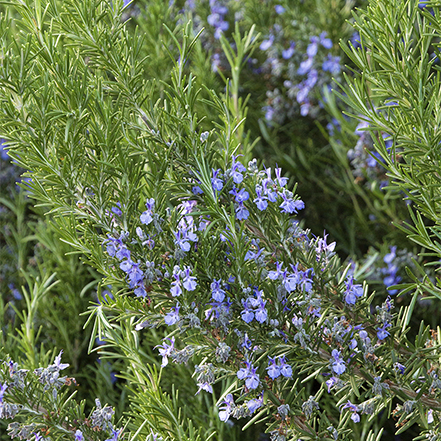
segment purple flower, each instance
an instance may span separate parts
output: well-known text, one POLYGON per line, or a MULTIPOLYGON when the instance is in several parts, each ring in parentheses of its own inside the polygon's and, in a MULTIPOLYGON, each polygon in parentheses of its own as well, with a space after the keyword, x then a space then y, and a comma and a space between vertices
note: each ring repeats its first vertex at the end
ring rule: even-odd
POLYGON ((320 258, 322 253, 326 256, 324 257, 330 257, 334 250, 337 242, 333 242, 329 244, 327 244, 327 239, 328 235, 324 233, 324 237, 319 239, 316 246, 317 260, 321 259, 320 258))
POLYGON ((273 380, 277 378, 281 375, 288 378, 292 376, 292 367, 286 363, 286 360, 284 356, 277 358, 274 358, 268 357, 269 361, 269 366, 266 368, 268 372, 268 376, 273 380))
POLYGON ((179 321, 180 320, 179 311, 180 307, 179 303, 175 306, 177 307, 172 307, 170 312, 165 315, 164 319, 165 323, 169 326, 173 325, 179 321))
POLYGON ((377 328, 377 337, 379 340, 383 340, 387 338, 390 334, 386 329, 387 327, 391 327, 392 325, 388 323, 384 323, 384 324, 381 328, 377 328))
POLYGON ((252 201, 257 205, 257 208, 261 211, 265 211, 268 206, 267 198, 264 196, 262 196, 262 194, 263 188, 259 185, 257 185, 255 189, 257 197, 257 198, 252 201))
POLYGON ((300 108, 300 112, 301 116, 307 116, 309 112, 311 104, 310 103, 307 99, 306 101, 301 104, 300 108))
POLYGON ((194 231, 195 228, 193 219, 191 216, 187 216, 184 218, 182 218, 178 225, 178 231, 174 233, 175 237, 175 244, 179 246, 182 251, 187 252, 190 250, 191 246, 189 242, 197 242, 198 238, 194 231))
POLYGON ((365 340, 368 338, 368 335, 366 331, 365 330, 361 330, 359 333, 360 339, 364 341, 365 340))
POLYGON ((313 59, 314 58, 310 57, 300 63, 300 66, 296 73, 299 75, 303 75, 309 72, 310 71, 313 64, 313 59))
POLYGON ((265 106, 261 109, 265 112, 265 119, 268 121, 272 121, 274 114, 274 110, 272 106, 265 106))
POLYGON ((182 293, 181 284, 179 274, 173 274, 174 278, 175 276, 175 282, 174 280, 171 284, 170 292, 174 298, 175 297, 180 296, 182 293))
POLYGON ((81 431, 81 430, 78 429, 75 433, 75 441, 84 441, 83 435, 81 431))
POLYGON ((306 292, 310 292, 312 288, 312 278, 308 277, 311 272, 313 276, 313 270, 312 268, 305 271, 299 271, 299 279, 298 283, 302 290, 306 292))
POLYGON ((183 283, 184 288, 188 291, 193 291, 196 289, 197 285, 197 281, 196 277, 192 276, 191 275, 191 271, 190 267, 186 267, 181 273, 181 277, 183 277, 184 278, 183 283))
POLYGON ((299 276, 298 272, 290 273, 292 274, 287 274, 286 271, 283 274, 283 283, 285 288, 289 293, 294 291, 296 288, 299 281, 299 276))
POLYGON ((7 388, 8 387, 6 383, 4 383, 4 384, 0 386, 0 404, 4 403, 3 402, 4 395, 7 388))
POLYGON ((260 382, 258 373, 257 375, 256 373, 256 369, 251 363, 247 361, 246 364, 246 368, 242 368, 237 371, 237 379, 238 377, 240 381, 245 379, 245 386, 249 389, 255 389, 259 386, 260 382))
POLYGON ((263 394, 258 398, 252 399, 247 402, 246 403, 247 406, 251 414, 252 414, 259 408, 263 405, 263 394))
POLYGON ((291 42, 290 47, 282 51, 282 57, 286 60, 290 59, 294 54, 295 52, 295 43, 293 42, 291 42))
POLYGON ((288 378, 292 376, 292 367, 288 364, 286 362, 285 356, 283 356, 279 358, 279 362, 280 370, 281 375, 288 378))
POLYGON ((254 318, 254 312, 250 310, 248 304, 248 300, 242 299, 242 301, 241 301, 244 308, 245 309, 241 312, 241 316, 243 320, 247 323, 250 323, 254 318))
POLYGON ((336 377, 332 376, 330 379, 325 382, 328 388, 328 393, 330 393, 331 388, 339 382, 339 381, 338 377, 336 377))
POLYGON ((282 204, 279 206, 282 210, 281 209, 282 213, 287 213, 291 214, 293 213, 297 213, 297 210, 299 210, 303 209, 305 205, 303 201, 301 200, 296 200, 292 199, 292 193, 286 190, 281 194, 283 200, 282 204))
POLYGON ((330 54, 329 53, 327 57, 323 63, 322 68, 324 71, 328 71, 332 74, 337 74, 340 72, 341 68, 340 61, 340 57, 336 56, 334 57, 330 54))
POLYGON ((237 184, 239 184, 243 181, 243 177, 242 172, 246 172, 246 169, 240 162, 236 161, 239 155, 237 156, 233 156, 232 161, 231 174, 233 178, 233 182, 237 184))
POLYGON ((263 40, 261 44, 260 45, 260 50, 265 51, 269 49, 272 45, 274 40, 274 36, 271 34, 269 37, 269 39, 263 40))
POLYGON ((261 254, 263 250, 259 247, 258 241, 257 241, 254 239, 252 239, 251 244, 254 247, 252 248, 257 248, 257 252, 252 249, 248 250, 245 256, 245 261, 252 260, 257 260, 261 254))
POLYGON ((246 220, 249 216, 249 212, 242 202, 240 202, 236 208, 236 219, 239 220, 246 220))
POLYGON ((360 417, 357 412, 358 412, 358 406, 354 404, 352 404, 348 399, 348 402, 341 408, 344 409, 348 409, 353 412, 353 416, 352 414, 351 418, 353 422, 358 423, 360 421, 360 417))
POLYGON ((331 40, 330 39, 325 36, 327 36, 327 32, 325 31, 321 33, 319 37, 320 38, 320 42, 323 47, 327 49, 331 49, 333 45, 331 40))
POLYGON ((141 223, 145 224, 147 225, 151 223, 153 219, 153 213, 155 202, 156 201, 152 198, 151 198, 147 200, 146 204, 147 210, 142 213, 140 217, 141 223))
POLYGON ((239 204, 244 202, 249 199, 249 193, 244 189, 243 188, 239 191, 238 192, 236 187, 233 187, 233 188, 229 193, 235 196, 235 202, 239 203, 239 204))
POLYGON ((314 87, 318 80, 318 73, 316 69, 312 69, 308 74, 307 78, 304 82, 305 89, 306 88, 311 89, 314 87))
POLYGON ((307 52, 308 58, 313 58, 317 53, 318 48, 319 38, 315 36, 312 36, 310 39, 311 43, 309 44, 307 48, 307 52))
POLYGON ((254 312, 255 316, 255 318, 258 322, 262 324, 263 323, 267 320, 268 314, 267 310, 265 309, 266 301, 265 301, 261 299, 260 302, 258 309, 254 312))
POLYGON ((334 361, 332 363, 332 370, 338 375, 340 375, 344 373, 346 369, 345 362, 341 357, 340 359, 340 353, 341 352, 336 349, 335 348, 332 352, 332 357, 334 357, 334 361))
POLYGON ((204 383, 197 383, 198 389, 198 390, 195 395, 199 394, 202 390, 203 390, 209 393, 213 393, 213 389, 211 384, 207 382, 202 382, 204 383))
POLYGON ((279 276, 283 275, 282 269, 283 263, 277 261, 275 264, 276 264, 276 270, 274 271, 269 271, 268 276, 271 280, 276 280, 280 277, 279 276))
POLYGON ((396 362, 395 364, 394 362, 394 367, 402 376, 404 373, 406 368, 405 367, 405 366, 400 363, 396 362))
POLYGON ((226 422, 229 418, 230 417, 232 408, 235 404, 234 405, 234 400, 232 394, 228 394, 225 398, 223 402, 224 406, 220 407, 219 410, 219 417, 221 421, 226 422))
POLYGON ((361 297, 363 294, 363 289, 361 285, 359 284, 353 284, 354 280, 352 276, 349 276, 345 282, 346 288, 344 295, 344 299, 347 304, 350 305, 354 305, 356 302, 357 298, 361 297))
POLYGON ((208 304, 213 308, 210 309, 205 311, 205 314, 206 320, 220 319, 221 317, 226 318, 228 318, 230 313, 230 308, 232 304, 232 303, 229 297, 223 302, 219 302, 215 301, 208 304))
POLYGON ((59 369, 57 370, 62 370, 70 366, 66 363, 61 363, 61 358, 63 351, 62 349, 60 352, 56 357, 54 361, 54 366, 55 366, 59 369))
POLYGON ((284 187, 287 183, 288 182, 288 178, 285 177, 281 177, 281 168, 277 168, 276 166, 275 171, 276 177, 276 181, 277 181, 280 187, 284 187))
POLYGON ((281 5, 275 5, 275 10, 278 15, 280 15, 284 13, 285 12, 285 8, 281 5))
POLYGON ((117 430, 112 428, 112 437, 106 440, 107 441, 117 441, 120 434, 121 434, 122 430, 123 429, 117 430))
POLYGON ((219 172, 221 171, 220 169, 214 170, 216 169, 212 169, 213 177, 212 175, 211 181, 213 190, 217 191, 221 191, 223 187, 223 182, 219 177, 218 179, 219 172))
POLYGON ((214 280, 211 284, 210 286, 212 290, 212 297, 215 301, 220 302, 224 301, 225 295, 225 291, 221 289, 221 279, 217 280, 214 280))
POLYGON ((199 187, 201 186, 195 186, 192 188, 192 192, 194 195, 203 194, 203 190, 199 187))
MULTIPOLYGON (((215 53, 212 55, 211 64, 211 68, 213 72, 218 72, 218 69, 221 64, 220 54, 219 53, 215 53)), ((199 189, 201 193, 203 193, 202 190, 199 189)), ((197 193, 196 193, 193 191, 194 194, 199 194, 197 193)), ((198 187, 194 187, 194 189, 196 188, 200 188, 198 187)))
POLYGON ((112 207, 111 210, 115 215, 120 216, 122 215, 122 212, 119 207, 121 203, 117 203, 118 206, 119 204, 119 206, 112 207))
POLYGON ((246 361, 246 368, 241 368, 237 373, 237 377, 242 380, 245 379, 245 386, 249 389, 255 389, 259 386, 260 382, 259 376, 256 372, 256 368, 253 367, 250 362, 246 361))

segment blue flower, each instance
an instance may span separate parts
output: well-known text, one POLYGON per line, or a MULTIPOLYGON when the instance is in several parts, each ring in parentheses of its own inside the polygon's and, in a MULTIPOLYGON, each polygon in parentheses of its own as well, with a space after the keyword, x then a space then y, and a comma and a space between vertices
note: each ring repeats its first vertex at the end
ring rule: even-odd
POLYGON ((354 284, 353 282, 354 280, 352 276, 349 276, 347 280, 345 281, 346 289, 344 294, 344 298, 345 302, 349 305, 354 305, 356 302, 357 298, 361 297, 363 294, 363 289, 361 285, 359 284, 354 284))
MULTIPOLYGON (((270 278, 272 280, 276 280, 285 273, 282 272, 283 261, 282 263, 277 261, 275 264, 276 264, 276 271, 272 270, 268 272, 268 278, 270 278)), ((286 273, 285 274, 286 276, 286 273)))
POLYGON ((387 327, 391 327, 392 325, 388 323, 384 323, 384 324, 381 328, 377 328, 377 337, 379 340, 383 340, 387 338, 390 334, 386 329, 387 327))
POLYGON ((195 228, 192 216, 187 216, 184 218, 182 218, 178 225, 178 231, 174 233, 175 239, 175 244, 179 246, 182 251, 187 252, 190 250, 191 246, 189 242, 197 242, 198 238, 194 231, 195 228), (188 220, 185 218, 189 218, 188 220))
POLYGON ((6 383, 5 382, 2 386, 0 382, 1 387, 0 385, 0 404, 4 403, 3 402, 4 395, 7 388, 8 387, 6 383))
POLYGON ((311 70, 313 63, 313 59, 314 58, 310 57, 300 63, 300 66, 296 73, 299 75, 303 75, 307 73, 311 70))
POLYGON ((147 200, 146 204, 147 210, 142 213, 140 217, 141 223, 148 225, 149 224, 153 221, 153 213, 155 202, 156 201, 152 198, 151 198, 147 200))
POLYGON ((325 385, 326 383, 328 389, 328 393, 330 393, 331 388, 339 382, 339 381, 338 377, 336 377, 332 376, 330 379, 325 382, 325 385))
POLYGON ((292 199, 292 193, 286 190, 281 194, 283 200, 282 204, 279 206, 282 210, 281 209, 282 213, 287 213, 291 214, 293 213, 297 213, 297 210, 299 210, 303 209, 305 205, 303 201, 301 200, 296 200, 292 199))
POLYGON ((201 382, 203 383, 197 383, 198 389, 198 390, 195 395, 199 394, 202 390, 203 390, 209 393, 213 393, 213 389, 211 384, 207 382, 201 382))
POLYGON ((399 372, 402 376, 404 373, 406 368, 405 367, 405 366, 400 363, 396 362, 397 363, 393 363, 395 364, 393 365, 397 372, 399 372))
POLYGON ((353 416, 352 414, 351 418, 353 422, 358 423, 360 421, 360 417, 358 413, 357 414, 358 410, 359 410, 357 405, 353 404, 348 400, 348 402, 341 408, 344 409, 349 409, 353 412, 353 416))
POLYGON ((122 429, 119 430, 111 429, 112 431, 112 437, 106 440, 107 441, 117 441, 120 434, 121 434, 122 430, 122 429))
POLYGON ((111 210, 115 215, 120 216, 122 215, 122 212, 120 208, 119 209, 120 203, 117 203, 118 206, 112 207, 111 210))
POLYGON ((337 74, 340 72, 341 68, 340 61, 340 57, 336 56, 334 57, 330 54, 329 53, 327 57, 325 60, 322 65, 322 69, 325 71, 329 71, 332 74, 337 74))
MULTIPOLYGON (((54 366, 59 370, 63 370, 68 367, 69 367, 69 364, 65 363, 61 363, 61 358, 63 351, 62 349, 59 354, 56 357, 54 361, 54 366)), ((1 389, 0 391, 1 393, 1 389)), ((1 398, 1 394, 0 396, 1 398)))
POLYGON ((278 15, 280 15, 284 13, 285 12, 285 8, 281 5, 275 5, 275 10, 278 15))
POLYGON ((236 208, 236 219, 239 220, 246 220, 249 216, 249 212, 242 202, 240 202, 236 208))
POLYGON ((175 297, 179 296, 183 293, 182 292, 180 277, 180 272, 179 267, 175 267, 174 271, 173 272, 173 276, 175 279, 171 284, 170 292, 174 298, 175 297))
POLYGON ((268 206, 267 197, 263 196, 262 195, 263 188, 259 185, 256 185, 255 191, 256 191, 257 198, 253 200, 257 207, 260 211, 265 211, 268 206))
POLYGON ((273 380, 277 378, 281 375, 287 378, 292 377, 292 367, 288 364, 286 362, 285 356, 282 356, 277 359, 275 358, 268 357, 269 361, 269 366, 266 368, 268 372, 269 377, 273 380))
POLYGON ((334 374, 340 375, 344 373, 346 369, 345 362, 341 357, 340 359, 340 353, 341 352, 336 349, 335 348, 332 352, 332 357, 334 357, 334 361, 332 363, 332 370, 336 373, 334 374))
POLYGON ((224 301, 225 295, 225 291, 221 289, 221 279, 217 280, 214 280, 211 284, 210 286, 212 291, 212 297, 215 301, 220 302, 224 301))
POLYGON ((318 48, 319 38, 315 36, 312 36, 310 39, 311 43, 309 44, 307 48, 307 52, 308 58, 313 58, 317 53, 318 48))
POLYGON ((253 311, 249 309, 248 300, 242 299, 241 301, 244 308, 245 309, 241 312, 241 316, 243 320, 247 323, 250 323, 254 318, 254 313, 253 311))
POLYGON ((75 441, 84 441, 83 435, 81 431, 81 430, 78 429, 75 433, 75 441))
POLYGON ((274 40, 274 36, 271 34, 270 33, 269 39, 263 40, 260 46, 260 50, 265 51, 269 49, 272 45, 274 40))
POLYGON ((267 357, 269 358, 269 365, 266 369, 268 372, 268 376, 273 380, 279 377, 280 375, 280 368, 276 363, 276 358, 267 357))
POLYGON ((214 170, 216 169, 212 169, 212 176, 211 181, 213 189, 213 190, 217 191, 221 191, 223 187, 223 182, 218 176, 221 170, 220 169, 214 170))
POLYGON ((327 36, 327 32, 325 31, 321 33, 319 37, 320 38, 320 42, 323 47, 327 49, 331 49, 333 45, 332 41, 328 38, 325 36, 327 36))
POLYGON ((169 326, 173 325, 179 321, 180 319, 179 313, 180 307, 179 303, 175 306, 177 307, 172 307, 170 312, 165 315, 164 319, 165 323, 169 326))
POLYGON ((295 52, 295 42, 291 42, 290 47, 282 51, 282 57, 286 60, 290 59, 294 54, 295 52))
POLYGON ((255 389, 259 386, 260 382, 259 376, 256 372, 256 368, 254 368, 247 360, 246 363, 246 368, 241 368, 237 373, 237 377, 242 380, 245 379, 245 386, 249 389, 255 389))
POLYGON ((259 408, 263 405, 263 394, 261 394, 259 398, 252 399, 247 402, 246 401, 246 406, 247 406, 251 414, 252 414, 259 408))
POLYGON ((249 199, 249 194, 246 190, 242 188, 241 190, 237 191, 237 189, 238 188, 234 187, 233 188, 229 193, 235 196, 235 202, 240 203, 244 202, 249 199))
POLYGON ((234 183, 239 184, 243 181, 243 177, 242 172, 246 172, 246 168, 239 162, 235 160, 239 157, 239 155, 237 156, 233 156, 232 159, 232 164, 230 172, 234 183))
POLYGON ((181 273, 181 277, 183 277, 184 278, 183 283, 184 288, 188 291, 193 291, 196 289, 197 285, 197 281, 196 277, 190 275, 192 271, 190 267, 186 267, 181 273))
POLYGON ((265 309, 266 301, 265 301, 261 299, 260 302, 258 309, 254 312, 255 316, 255 318, 258 322, 262 324, 263 323, 267 320, 268 314, 267 310, 265 309))
POLYGON ((219 410, 219 416, 220 420, 224 422, 228 421, 229 418, 231 414, 232 409, 235 404, 234 405, 234 400, 232 394, 228 394, 225 398, 223 402, 224 406, 220 407, 219 410))
POLYGON ((251 244, 253 249, 248 250, 245 256, 245 261, 253 260, 257 260, 259 258, 263 251, 259 246, 258 240, 254 239, 252 239, 251 244), (257 248, 257 252, 253 250, 257 248))

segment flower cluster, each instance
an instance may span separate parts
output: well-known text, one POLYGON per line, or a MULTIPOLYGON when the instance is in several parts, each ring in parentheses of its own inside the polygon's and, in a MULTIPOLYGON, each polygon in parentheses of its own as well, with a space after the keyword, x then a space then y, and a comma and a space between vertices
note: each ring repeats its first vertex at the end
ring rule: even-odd
POLYGON ((261 71, 269 80, 270 87, 267 92, 267 104, 264 108, 265 118, 268 123, 274 122, 281 125, 287 118, 292 118, 297 113, 303 116, 316 115, 319 109, 318 98, 321 94, 321 90, 331 84, 333 77, 338 77, 342 68, 340 64, 340 57, 332 54, 333 44, 325 32, 298 41, 286 40, 284 33, 284 28, 276 24, 267 38, 261 43, 260 48, 267 57, 262 66, 261 71))
MULTIPOLYGON (((64 394, 59 395, 58 390, 76 383, 75 379, 65 376, 60 376, 60 372, 70 366, 61 362, 62 350, 51 365, 31 371, 19 368, 18 364, 12 361, 3 361, 0 374, 0 419, 13 419, 17 420, 8 424, 8 433, 11 438, 29 439, 34 436, 35 441, 48 441, 52 438, 44 438, 42 434, 42 427, 38 420, 38 416, 42 413, 49 415, 54 405, 63 407, 67 410, 74 409, 75 420, 68 421, 67 417, 63 419, 61 430, 64 436, 67 432, 67 428, 69 428, 75 441, 86 441, 85 433, 96 432, 106 433, 112 436, 105 441, 117 441, 122 430, 116 430, 112 422, 114 411, 110 406, 102 407, 100 400, 96 398, 96 408, 92 413, 90 419, 80 418, 81 413, 74 402, 64 394)), ((49 426, 51 418, 46 416, 45 421, 49 426)), ((56 436, 57 420, 53 429, 56 436)))
MULTIPOLYGON (((327 235, 322 238, 313 237, 292 218, 305 205, 287 187, 287 179, 282 176, 280 168, 258 170, 253 161, 246 168, 234 154, 225 168, 212 168, 210 173, 192 172, 190 181, 197 184, 188 195, 180 198, 175 208, 163 211, 152 198, 148 200, 140 219, 147 235, 155 217, 162 219, 156 247, 144 246, 139 239, 139 232, 133 239, 121 230, 104 242, 109 258, 120 261, 119 268, 124 274, 129 288, 137 296, 136 289, 146 278, 146 269, 162 258, 161 270, 149 278, 152 296, 148 299, 150 308, 157 309, 168 327, 179 326, 182 335, 193 335, 196 328, 199 336, 216 335, 215 346, 212 339, 203 338, 197 345, 192 340, 180 350, 181 340, 170 335, 157 347, 164 369, 171 361, 184 364, 194 357, 205 356, 205 363, 196 365, 195 374, 198 392, 213 393, 213 384, 222 376, 233 375, 242 385, 242 404, 235 403, 233 394, 227 394, 219 411, 221 421, 249 416, 263 405, 262 396, 268 390, 275 392, 281 383, 292 381, 296 367, 290 361, 292 352, 275 352, 278 344, 296 348, 310 355, 316 354, 311 343, 317 344, 318 334, 330 357, 328 364, 322 359, 324 375, 332 374, 325 384, 329 392, 343 387, 351 359, 359 353, 373 352, 367 336, 362 336, 363 325, 350 323, 345 317, 324 320, 325 326, 321 325, 323 304, 331 305, 340 297, 349 314, 363 297, 363 289, 350 275, 342 283, 323 281, 334 258, 334 242, 328 244, 327 235), (289 250, 292 257, 269 245, 264 233, 275 217, 285 219, 280 227, 281 249, 289 250), (214 252, 217 263, 202 262, 196 257, 214 252), (175 246, 174 253, 165 254, 159 243, 175 246), (161 292, 160 302, 156 305, 154 292, 161 292), (266 351, 268 363, 263 365, 261 354, 266 351), (248 232, 260 227, 258 237, 248 232), (240 270, 239 262, 246 267, 246 273, 240 270), (261 336, 269 341, 265 344, 261 336)), ((160 323, 156 315, 146 315, 143 322, 136 325, 137 330, 160 323)), ((289 408, 277 405, 273 412, 287 425, 289 408)))

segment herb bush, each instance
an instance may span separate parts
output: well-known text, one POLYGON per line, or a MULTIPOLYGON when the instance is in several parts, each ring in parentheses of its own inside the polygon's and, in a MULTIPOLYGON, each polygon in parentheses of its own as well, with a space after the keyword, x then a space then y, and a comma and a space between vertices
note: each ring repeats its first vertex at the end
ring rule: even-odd
MULTIPOLYGON (((9 297, 2 301, 2 338, 0 384, 1 439, 101 440, 208 439, 388 439, 395 433, 433 440, 439 439, 439 332, 424 324, 414 327, 422 295, 435 311, 441 294, 436 273, 439 258, 438 137, 439 82, 437 59, 440 11, 436 3, 373 1, 353 16, 359 44, 341 43, 352 66, 335 98, 327 93, 327 114, 340 118, 340 133, 329 138, 331 151, 341 160, 342 180, 378 214, 385 211, 412 244, 424 250, 415 259, 391 240, 382 245, 383 267, 373 251, 364 262, 342 264, 333 241, 313 234, 297 216, 310 203, 304 195, 298 196, 280 169, 252 159, 252 125, 244 125, 250 104, 241 93, 241 75, 252 53, 269 50, 279 37, 273 32, 258 39, 252 24, 245 30, 237 25, 231 35, 234 45, 221 35, 227 31, 221 2, 210 2, 206 17, 221 45, 204 54, 204 36, 195 35, 194 22, 182 22, 161 29, 169 62, 144 57, 155 33, 139 34, 120 19, 131 11, 120 1, 18 1, 8 2, 0 24, 3 57, 0 66, 0 133, 14 162, 26 170, 21 191, 3 198, 10 234, 3 237, 2 250, 21 272, 5 268, 1 283, 10 285, 9 297), (357 182, 346 179, 366 153, 362 147, 346 155, 355 124, 341 116, 337 109, 344 107, 365 124, 362 142, 370 143, 386 172, 388 200, 375 192, 381 178, 363 169, 357 182), (380 278, 397 298, 373 293, 362 277, 380 278), (203 87, 204 82, 202 62, 220 71, 220 79, 212 75, 213 87, 203 87), (101 361, 94 369, 84 357, 86 341, 101 361), (400 274, 397 259, 409 267, 400 274), (410 301, 398 307, 404 293, 410 301), (401 194, 412 203, 400 205, 401 194), (371 188, 356 187, 365 179, 371 188), (73 369, 77 380, 64 374, 73 369), (38 206, 32 212, 28 197, 38 206), (217 83, 225 79, 225 92, 217 83)), ((293 112, 314 113, 314 97, 310 101, 292 100, 293 112)), ((325 33, 305 45, 309 60, 316 47, 329 45, 325 33)), ((273 121, 275 109, 265 109, 267 123, 273 121)), ((284 6, 278 4, 277 17, 286 13, 284 6)), ((433 328, 437 318, 426 314, 433 328)), ((259 130, 269 133, 262 120, 259 130)))

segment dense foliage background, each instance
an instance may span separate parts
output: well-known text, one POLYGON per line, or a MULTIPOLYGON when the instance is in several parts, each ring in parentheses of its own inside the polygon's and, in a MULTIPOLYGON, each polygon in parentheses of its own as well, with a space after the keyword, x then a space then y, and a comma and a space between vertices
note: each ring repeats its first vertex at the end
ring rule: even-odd
MULTIPOLYGON (((271 1, 250 0, 170 1, 22 1, 0 2, 0 136, 1 254, 0 279, 0 385, 27 380, 27 388, 13 396, 17 402, 29 402, 28 425, 7 429, 13 410, 0 409, 0 439, 120 439, 282 440, 287 439, 386 439, 410 439, 419 435, 438 440, 439 300, 441 296, 436 272, 441 254, 439 242, 439 58, 440 14, 437 2, 271 1), (285 341, 267 343, 277 364, 287 355, 299 380, 296 384, 267 381, 261 400, 274 406, 266 415, 235 420, 227 393, 239 390, 233 370, 218 370, 216 384, 202 368, 211 357, 194 335, 190 338, 199 359, 164 365, 167 337, 187 343, 181 325, 169 311, 174 307, 164 290, 155 316, 150 314, 149 291, 133 297, 114 257, 124 241, 144 265, 151 258, 138 245, 152 249, 161 241, 164 249, 154 257, 164 265, 152 271, 152 281, 162 269, 179 284, 183 273, 173 272, 172 259, 189 264, 199 280, 206 265, 206 290, 219 273, 228 282, 218 256, 233 253, 219 242, 199 245, 203 256, 188 259, 175 253, 175 244, 196 242, 190 238, 162 239, 161 230, 179 228, 179 204, 196 183, 207 196, 210 185, 220 192, 237 171, 244 174, 249 194, 265 184, 257 170, 282 168, 287 183, 277 180, 277 193, 295 189, 297 207, 284 212, 296 215, 297 225, 280 220, 280 231, 298 228, 288 252, 300 259, 303 278, 318 277, 338 292, 346 292, 343 300, 323 295, 321 306, 307 298, 309 311, 325 311, 315 329, 330 328, 329 340, 341 338, 337 347, 343 351, 362 322, 374 340, 380 325, 396 339, 379 348, 385 372, 398 378, 403 360, 410 360, 403 383, 380 383, 382 373, 371 366, 357 381, 354 369, 339 395, 326 394, 328 375, 339 374, 340 356, 335 354, 302 370, 305 354, 293 361, 295 350, 285 341), (360 398, 380 403, 374 413, 350 403, 360 398), (324 253, 321 258, 305 245, 309 241, 324 253), (75 378, 77 385, 62 393, 70 378, 75 378), (60 362, 69 364, 66 379, 61 373, 60 362), (143 231, 134 230, 140 214, 143 231), (396 309, 392 327, 391 297, 396 309), (147 230, 154 217, 156 232, 147 230), (203 154, 191 153, 196 144, 203 154)), ((274 267, 279 252, 263 252, 268 261, 258 261, 260 250, 279 241, 276 210, 264 217, 255 207, 248 224, 228 223, 231 218, 247 220, 235 187, 220 200, 226 209, 221 213, 211 199, 200 196, 213 235, 237 231, 237 249, 246 236, 257 268, 248 263, 246 244, 241 251, 246 279, 263 281, 262 272, 274 267), (263 235, 252 227, 269 223, 263 235)), ((373 350, 362 349, 360 338, 358 356, 366 361, 373 350)), ((10 387, 0 391, 0 402, 13 394, 10 387)), ((273 333, 288 331, 269 322, 273 333)), ((257 308, 258 295, 244 308, 257 308)), ((240 353, 235 370, 245 369, 240 353)), ((223 339, 213 331, 212 342, 223 339)), ((240 395, 250 393, 251 381, 240 395)))

